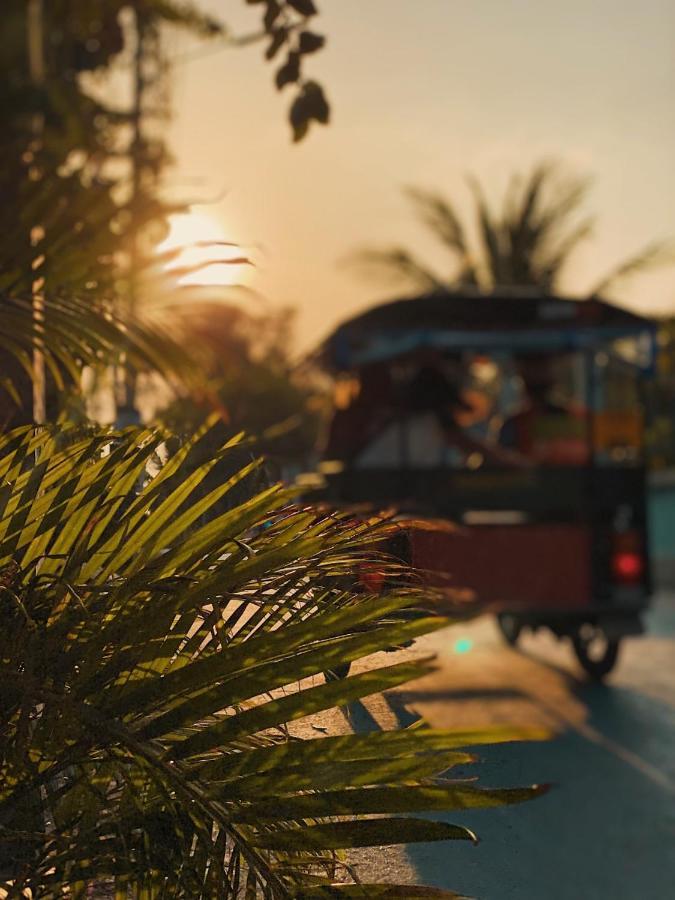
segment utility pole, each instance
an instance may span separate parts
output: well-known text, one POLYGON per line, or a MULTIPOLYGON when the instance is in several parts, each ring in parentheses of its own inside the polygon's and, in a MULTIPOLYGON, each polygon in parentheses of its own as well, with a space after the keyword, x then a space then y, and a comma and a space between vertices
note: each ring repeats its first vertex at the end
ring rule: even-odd
MULTIPOLYGON (((128 151, 130 170, 130 185, 128 205, 130 216, 129 240, 128 247, 129 256, 128 291, 126 313, 132 316, 137 313, 140 290, 140 275, 143 259, 142 227, 144 198, 147 194, 149 177, 148 142, 145 125, 150 113, 148 106, 148 97, 160 82, 162 72, 159 27, 143 8, 143 3, 139 2, 134 7, 135 43, 132 70, 131 138, 128 151)), ((136 392, 136 374, 127 361, 121 374, 121 397, 118 406, 119 425, 139 423, 139 415, 135 406, 136 392)))
MULTIPOLYGON (((128 151, 130 171, 130 183, 128 205, 130 216, 129 240, 128 251, 129 255, 128 288, 125 313, 130 316, 135 315, 138 298, 138 277, 140 261, 139 228, 139 210, 141 199, 144 146, 142 125, 146 84, 144 60, 146 33, 146 19, 138 3, 133 8, 135 40, 132 69, 131 138, 128 151)), ((117 414, 118 425, 122 426, 138 423, 138 414, 135 406, 136 394, 136 374, 132 369, 127 357, 122 365, 119 376, 120 391, 117 414)))
POLYGON ((149 83, 146 71, 146 58, 149 35, 149 24, 146 16, 137 4, 135 11, 136 46, 134 52, 133 72, 132 135, 129 152, 131 168, 130 210, 132 217, 130 240, 130 313, 135 313, 136 309, 138 286, 138 274, 141 254, 140 249, 140 220, 143 186, 143 174, 145 159, 145 145, 143 127, 146 95, 149 83))
MULTIPOLYGON (((45 279, 41 272, 44 266, 44 256, 40 252, 40 244, 45 240, 44 227, 36 222, 30 231, 30 243, 35 252, 32 262, 32 299, 34 330, 33 367, 33 420, 36 425, 44 424, 46 420, 46 384, 44 355, 39 345, 41 332, 44 327, 45 279)), ((45 78, 43 0, 27 0, 27 47, 30 79, 35 88, 44 86, 45 78)), ((28 176, 31 181, 40 182, 44 176, 40 166, 39 156, 42 149, 44 130, 44 114, 38 111, 33 117, 31 129, 32 139, 29 154, 29 163, 28 176)))

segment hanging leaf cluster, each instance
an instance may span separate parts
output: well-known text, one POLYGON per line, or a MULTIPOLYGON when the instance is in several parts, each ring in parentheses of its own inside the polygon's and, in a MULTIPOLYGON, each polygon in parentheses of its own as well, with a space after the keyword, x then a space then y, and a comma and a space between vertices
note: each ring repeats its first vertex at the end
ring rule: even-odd
POLYGON ((305 79, 303 73, 304 58, 321 50, 325 43, 325 36, 310 29, 310 19, 318 14, 318 10, 313 0, 246 0, 247 4, 263 6, 263 27, 268 39, 264 57, 269 61, 283 59, 275 73, 275 83, 279 91, 292 84, 297 89, 290 109, 289 118, 295 143, 302 140, 309 130, 311 123, 328 124, 330 117, 330 108, 322 87, 315 81, 305 79))

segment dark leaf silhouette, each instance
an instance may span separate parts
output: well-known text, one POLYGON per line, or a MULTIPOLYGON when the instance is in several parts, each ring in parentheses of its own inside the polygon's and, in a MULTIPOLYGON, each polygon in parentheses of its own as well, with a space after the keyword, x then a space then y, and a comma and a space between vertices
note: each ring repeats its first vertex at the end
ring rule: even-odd
POLYGON ((275 80, 276 86, 280 90, 287 85, 296 82, 300 76, 300 54, 292 50, 288 55, 286 62, 277 72, 275 80))
POLYGON ((265 28, 268 32, 272 30, 282 10, 281 4, 275 1, 277 0, 266 0, 267 4, 267 7, 264 15, 263 22, 265 28))
POLYGON ((290 119, 295 142, 301 140, 307 132, 311 121, 316 121, 322 124, 328 124, 330 117, 330 109, 321 86, 312 80, 303 85, 300 92, 293 102, 290 112, 290 119))
POLYGON ((306 54, 315 52, 319 50, 324 46, 325 42, 324 36, 308 31, 303 31, 299 37, 299 49, 302 54, 306 54))
POLYGON ((318 11, 316 6, 312 0, 287 0, 288 5, 302 15, 308 17, 316 15, 318 11))
POLYGON ((288 29, 281 27, 274 30, 272 39, 265 52, 265 56, 267 60, 271 60, 275 58, 277 54, 287 40, 288 34, 288 29))

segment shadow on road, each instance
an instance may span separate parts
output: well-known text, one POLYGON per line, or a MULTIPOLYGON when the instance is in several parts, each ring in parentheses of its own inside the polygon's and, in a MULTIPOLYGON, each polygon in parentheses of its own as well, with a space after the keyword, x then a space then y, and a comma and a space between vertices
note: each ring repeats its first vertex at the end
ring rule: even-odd
POLYGON ((587 728, 571 730, 548 743, 505 745, 479 749, 481 784, 511 785, 553 780, 556 786, 549 795, 521 807, 457 813, 443 818, 474 828, 483 839, 479 848, 414 846, 407 851, 421 881, 440 886, 453 887, 486 900, 512 898, 522 900, 661 900, 670 894, 675 876, 675 860, 672 853, 675 837, 675 806, 673 793, 666 788, 662 767, 675 745, 675 724, 671 710, 655 709, 655 702, 631 695, 631 691, 594 687, 580 690, 589 711, 587 728))
MULTIPOLYGON (((570 722, 562 735, 546 743, 501 745, 475 748, 481 762, 471 770, 485 786, 508 786, 550 781, 556 786, 547 796, 521 806, 490 810, 463 811, 434 817, 463 824, 476 831, 483 841, 476 849, 462 843, 412 845, 406 849, 418 882, 455 889, 485 900, 658 900, 670 896, 675 878, 675 800, 672 749, 675 745, 675 715, 673 708, 628 689, 583 683, 567 673, 569 689, 586 708, 585 722, 570 722)), ((400 726, 410 725, 420 717, 408 705, 423 706, 428 701, 453 704, 480 699, 488 701, 517 698, 523 694, 512 688, 492 688, 484 690, 418 690, 388 693, 384 698, 400 726)), ((361 703, 352 705, 350 725, 356 730, 373 730, 379 726, 361 703)))

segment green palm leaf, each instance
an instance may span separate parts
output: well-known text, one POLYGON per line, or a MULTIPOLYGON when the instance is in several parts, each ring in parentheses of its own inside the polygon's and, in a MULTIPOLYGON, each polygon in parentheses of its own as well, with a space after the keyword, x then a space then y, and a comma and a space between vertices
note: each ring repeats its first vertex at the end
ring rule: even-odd
MULTIPOLYGON (((83 436, 66 427, 58 433, 20 429, 0 439, 2 530, 0 545, 0 873, 8 890, 28 888, 42 897, 84 896, 92 882, 109 882, 119 896, 205 898, 359 896, 356 885, 335 884, 344 874, 336 852, 353 847, 420 840, 474 840, 463 826, 408 817, 414 813, 501 805, 537 797, 543 788, 489 790, 439 777, 454 766, 473 764, 476 758, 462 748, 487 741, 543 737, 538 732, 438 732, 427 729, 299 740, 289 734, 288 723, 398 685, 429 670, 430 659, 407 660, 337 681, 325 681, 321 674, 335 665, 395 646, 446 622, 418 611, 430 598, 406 580, 400 566, 374 550, 387 526, 369 526, 299 504, 295 490, 261 487, 254 483, 255 463, 241 463, 242 441, 222 441, 210 457, 203 452, 201 433, 157 469, 156 454, 167 435, 134 429, 83 436), (348 577, 362 560, 397 575, 398 592, 378 597, 357 592, 348 577), (214 466, 232 466, 244 468, 221 483, 207 481, 214 466), (235 493, 248 484, 248 498, 235 493)), ((387 889, 371 896, 426 896, 387 889)))

